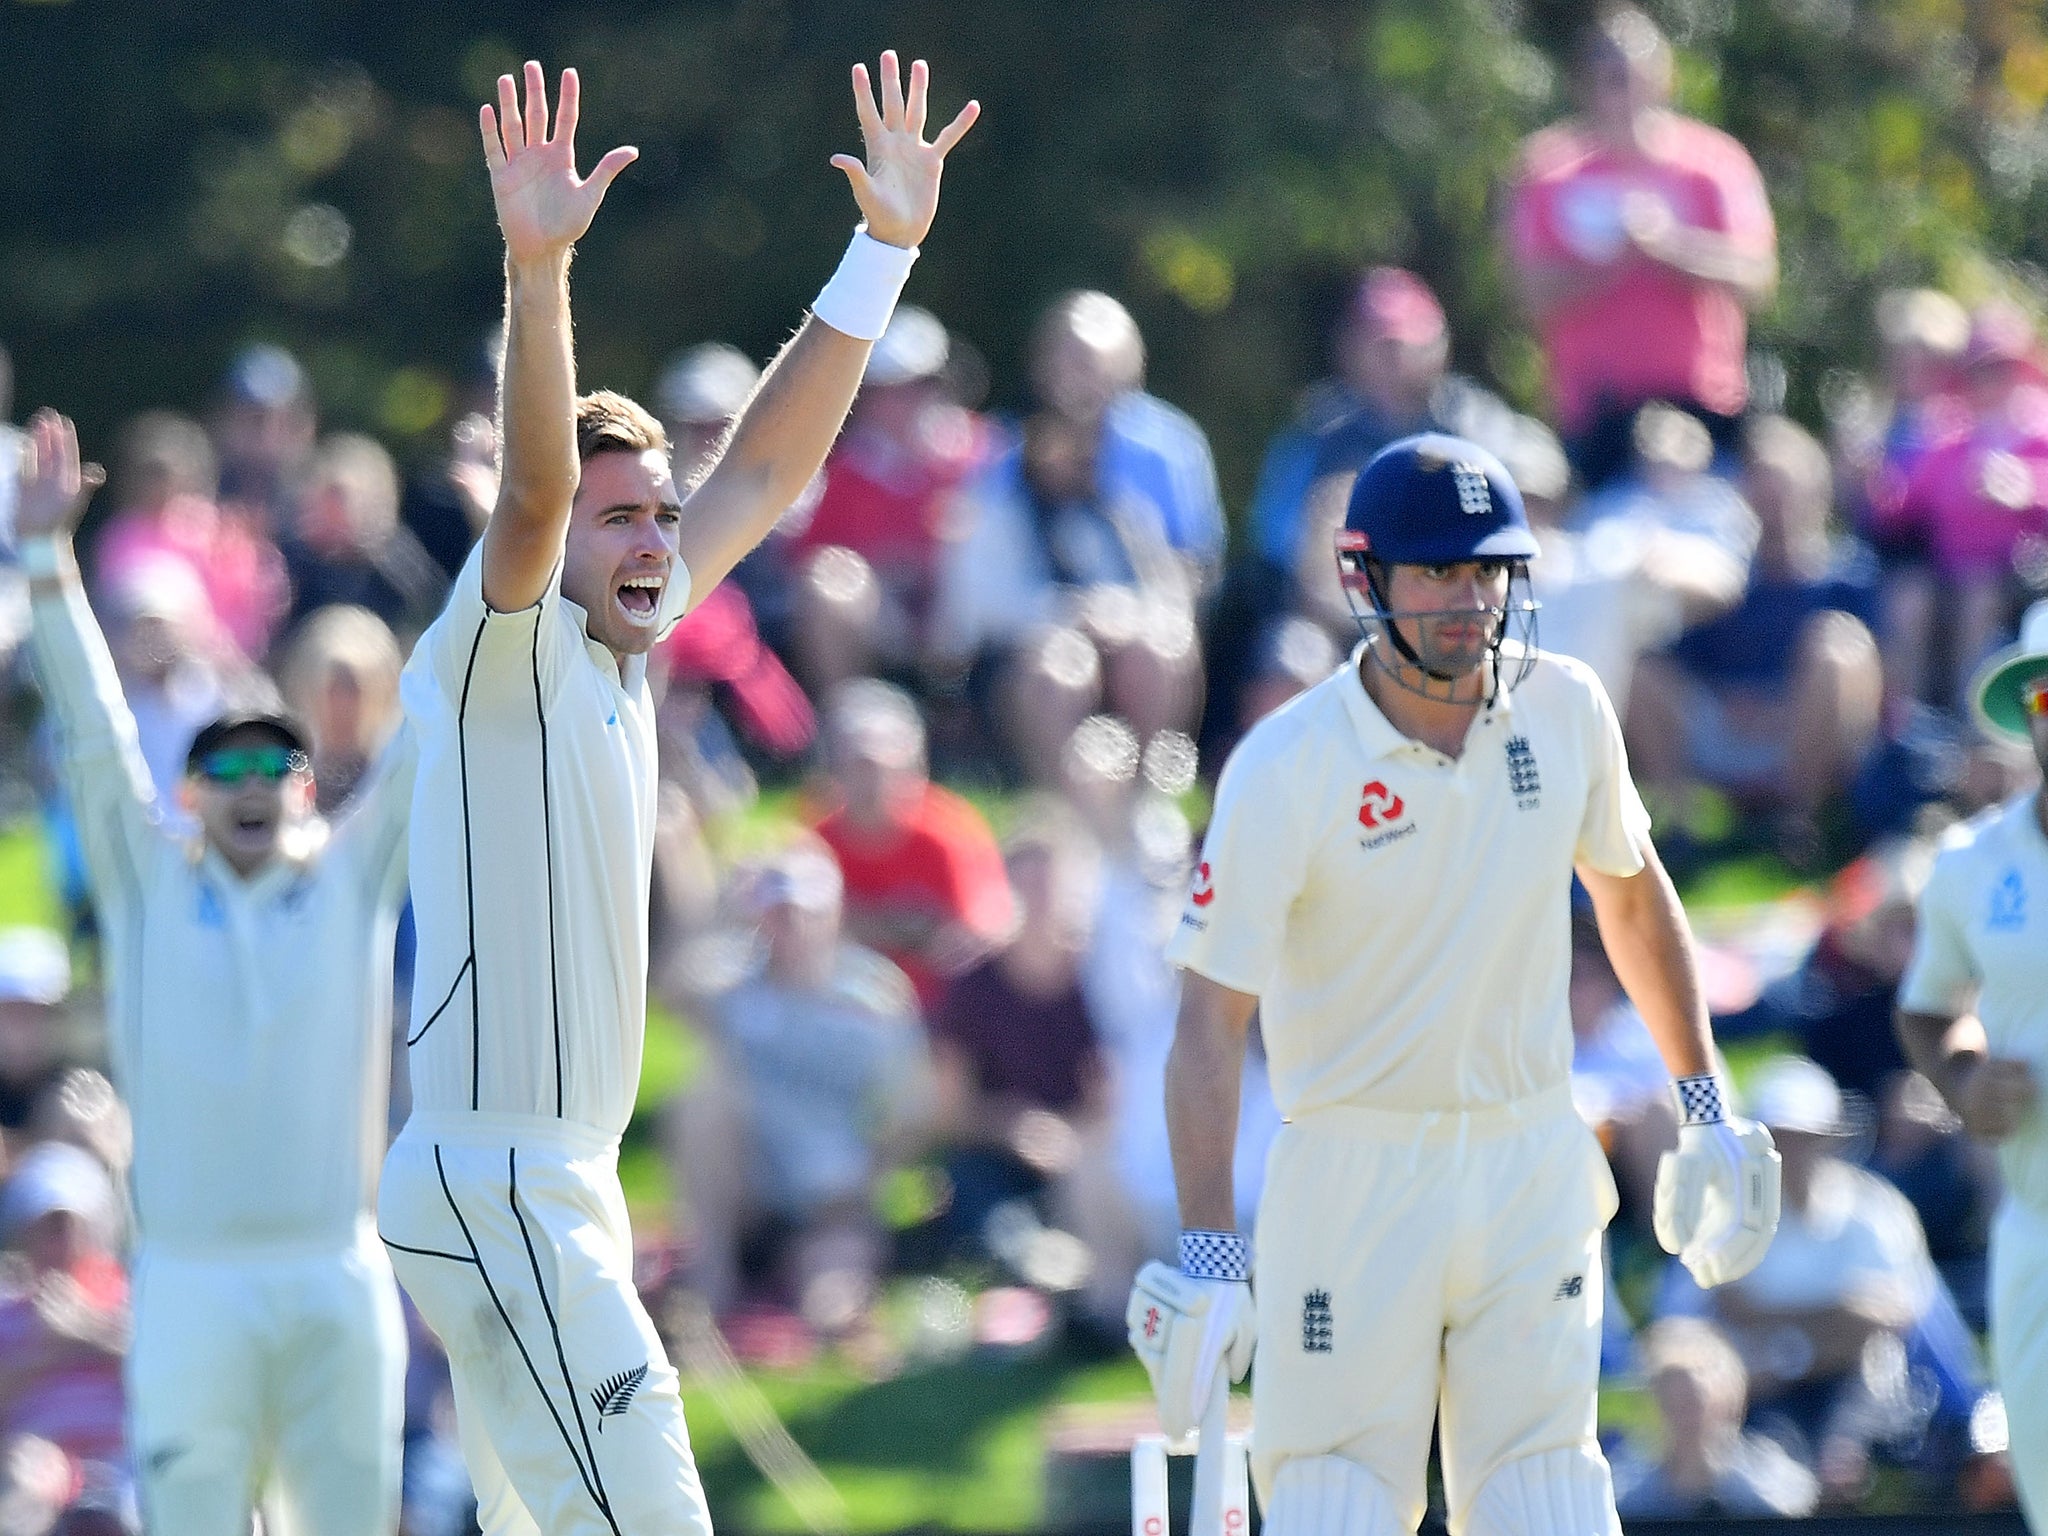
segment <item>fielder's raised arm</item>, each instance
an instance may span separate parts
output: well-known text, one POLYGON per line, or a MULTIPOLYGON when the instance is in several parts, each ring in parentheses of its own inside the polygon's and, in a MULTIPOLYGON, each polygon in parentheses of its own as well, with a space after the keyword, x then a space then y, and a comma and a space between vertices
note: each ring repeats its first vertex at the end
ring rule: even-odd
POLYGON ((480 124, 496 212, 507 249, 506 349, 501 394, 502 475, 496 508, 484 534, 483 591, 491 607, 504 613, 525 608, 540 600, 561 560, 579 470, 575 428, 576 377, 571 336, 568 273, 573 244, 586 232, 612 181, 638 154, 627 146, 606 153, 586 180, 576 172, 574 138, 580 112, 580 85, 575 69, 564 70, 551 132, 544 71, 536 61, 524 67, 524 110, 512 75, 499 77, 497 107, 481 106, 480 124))
POLYGON ((978 119, 979 105, 971 100, 929 143, 925 141, 930 72, 922 59, 912 64, 906 89, 894 51, 881 55, 879 104, 864 63, 852 66, 853 95, 867 159, 838 154, 830 162, 846 174, 863 219, 839 267, 797 333, 768 367, 716 466, 686 501, 680 532, 680 559, 691 575, 693 601, 710 592, 767 533, 821 466, 858 388, 873 343, 882 334, 935 215, 946 157, 978 119))

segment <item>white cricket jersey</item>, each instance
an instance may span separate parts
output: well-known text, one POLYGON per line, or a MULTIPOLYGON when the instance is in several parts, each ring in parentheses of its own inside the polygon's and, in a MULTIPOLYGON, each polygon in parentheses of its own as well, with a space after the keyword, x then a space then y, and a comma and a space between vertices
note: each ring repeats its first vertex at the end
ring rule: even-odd
MULTIPOLYGON (((1947 834, 1920 902, 1915 951, 1898 993, 1901 1011, 1951 1017, 1973 1009, 1985 1028, 1992 1054, 2027 1061, 2040 1081, 2048 1084, 2048 842, 2037 818, 2036 791, 1992 808, 1947 834)), ((2048 1215, 2048 1113, 2037 1111, 1998 1151, 2006 1187, 2040 1214, 2048 1215)))
POLYGON ((1629 776, 1618 723, 1596 676, 1581 662, 1544 653, 1514 692, 1478 712, 1456 760, 1395 730, 1363 689, 1357 651, 1346 666, 1256 725, 1225 764, 1200 864, 1168 958, 1233 990, 1258 995, 1275 1101, 1289 1119, 1335 1103, 1407 1111, 1455 1110, 1519 1099, 1567 1081, 1573 1048, 1566 997, 1570 968, 1569 887, 1575 862, 1622 877, 1642 869, 1649 821, 1629 776))
MULTIPOLYGON (((628 659, 622 672, 610 650, 587 636, 585 611, 560 593, 560 567, 540 603, 501 614, 484 603, 480 543, 459 574, 443 612, 422 636, 403 674, 402 698, 420 745, 414 808, 413 891, 418 941, 409 1068, 415 1109, 495 1112, 565 1119, 617 1137, 629 1121, 639 1080, 645 1020, 648 918, 657 788, 655 723, 643 656, 628 659)), ((689 573, 678 563, 670 579, 688 589, 689 573)))
POLYGON ((104 640, 81 593, 34 600, 34 655, 61 733, 61 763, 94 893, 101 939, 113 1071, 135 1125, 133 1189, 139 1235, 154 1250, 202 1257, 249 1247, 348 1248, 368 1223, 385 1142, 395 929, 406 892, 406 826, 412 769, 410 739, 404 733, 332 829, 314 825, 301 856, 277 859, 245 881, 210 848, 166 830, 104 640))

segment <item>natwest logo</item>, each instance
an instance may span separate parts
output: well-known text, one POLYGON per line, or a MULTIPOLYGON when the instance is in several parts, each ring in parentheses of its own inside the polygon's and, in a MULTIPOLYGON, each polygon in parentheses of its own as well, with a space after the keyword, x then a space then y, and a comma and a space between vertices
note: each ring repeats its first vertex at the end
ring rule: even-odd
POLYGON ((1191 894, 1191 900, 1198 907, 1206 907, 1214 900, 1215 891, 1211 875, 1211 865, 1205 861, 1199 864, 1195 872, 1191 894))
POLYGON ((1402 817, 1406 809, 1404 800, 1381 781, 1375 780, 1364 784, 1362 791, 1362 803, 1358 813, 1358 820, 1363 827, 1372 830, 1388 825, 1402 817))

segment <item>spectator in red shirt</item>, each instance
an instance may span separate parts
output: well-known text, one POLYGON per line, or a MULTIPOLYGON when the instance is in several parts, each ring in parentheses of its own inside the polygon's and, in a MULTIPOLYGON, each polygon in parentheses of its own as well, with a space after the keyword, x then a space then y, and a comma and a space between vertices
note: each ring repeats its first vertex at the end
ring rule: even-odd
POLYGON ((1526 141, 1509 192, 1505 224, 1508 253, 1546 354, 1554 403, 1576 467, 1590 489, 1625 467, 1633 412, 1649 400, 1664 400, 1698 414, 1728 448, 1735 419, 1746 405, 1746 312, 1768 298, 1776 281, 1776 235, 1761 176, 1747 152, 1726 133, 1671 111, 1672 59, 1668 41, 1643 12, 1626 6, 1609 13, 1588 33, 1580 54, 1581 112, 1526 141))
POLYGON ((844 432, 825 467, 821 495, 807 522, 793 534, 790 551, 799 563, 793 640, 801 671, 815 696, 853 675, 909 667, 919 655, 931 606, 943 523, 956 489, 982 458, 988 433, 979 419, 951 397, 946 371, 952 346, 944 326, 925 309, 900 307, 873 351, 844 432))
POLYGON ((936 1002, 947 980, 964 972, 1009 932, 1013 920, 1010 893, 999 850, 985 821, 971 804, 928 780, 925 727, 910 696, 891 685, 865 677, 840 684, 828 701, 825 724, 826 764, 836 804, 816 828, 839 862, 845 881, 846 926, 849 937, 887 956, 909 975, 926 1010, 936 1002))
POLYGON ((127 1283, 109 1245, 116 1221, 114 1188, 104 1168, 89 1154, 69 1144, 43 1143, 26 1154, 0 1190, 0 1230, 19 1265, 0 1286, 0 1446, 27 1435, 62 1450, 70 1468, 66 1504, 87 1487, 125 1480, 125 1402, 121 1372, 129 1335, 127 1283))
POLYGON ((1891 496, 1872 507, 1871 530, 1894 559, 1887 592, 1888 678, 1893 694, 1962 710, 1968 680, 1983 657, 2013 631, 2026 598, 2023 569, 2048 570, 2048 374, 2031 321, 2014 306, 1987 304, 1975 314, 1959 369, 1968 424, 1922 452, 1891 496))

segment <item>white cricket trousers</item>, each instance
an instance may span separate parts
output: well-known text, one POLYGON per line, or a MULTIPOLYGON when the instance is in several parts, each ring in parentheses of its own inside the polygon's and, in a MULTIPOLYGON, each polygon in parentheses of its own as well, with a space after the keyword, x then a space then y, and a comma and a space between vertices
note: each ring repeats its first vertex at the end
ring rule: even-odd
POLYGON ((144 1244, 135 1264, 135 1335, 126 1367, 131 1441, 143 1517, 150 1536, 248 1536, 252 1510, 261 1507, 272 1536, 391 1536, 398 1522, 406 1340, 391 1268, 367 1223, 356 1246, 342 1250, 241 1249, 197 1258, 144 1244))
POLYGON ((1572 1108, 1568 1084, 1521 1100, 1467 1111, 1408 1113, 1344 1106, 1318 1110, 1282 1127, 1272 1148, 1256 1231, 1253 1469, 1265 1505, 1278 1467, 1290 1458, 1337 1455, 1365 1466, 1387 1486, 1404 1529, 1414 1530, 1426 1507, 1426 1457, 1439 1412, 1449 1529, 1461 1533, 1488 1478, 1508 1463, 1547 1451, 1585 1446, 1597 1460, 1596 1416, 1602 1298, 1601 1233, 1616 1208, 1615 1186, 1596 1139, 1572 1108))
POLYGON ((2011 1462, 2027 1523, 2034 1531, 2048 1531, 2048 1217, 2008 1193, 1994 1220, 1990 1245, 1990 1339, 1993 1367, 2007 1411, 2011 1462))
POLYGON ((483 1536, 710 1536, 710 1523, 689 1444, 678 1380, 632 1283, 632 1241, 617 1172, 617 1142, 592 1128, 561 1120, 476 1112, 415 1112, 386 1156, 379 1199, 379 1227, 401 1282, 448 1351, 463 1453, 476 1491, 483 1536))

